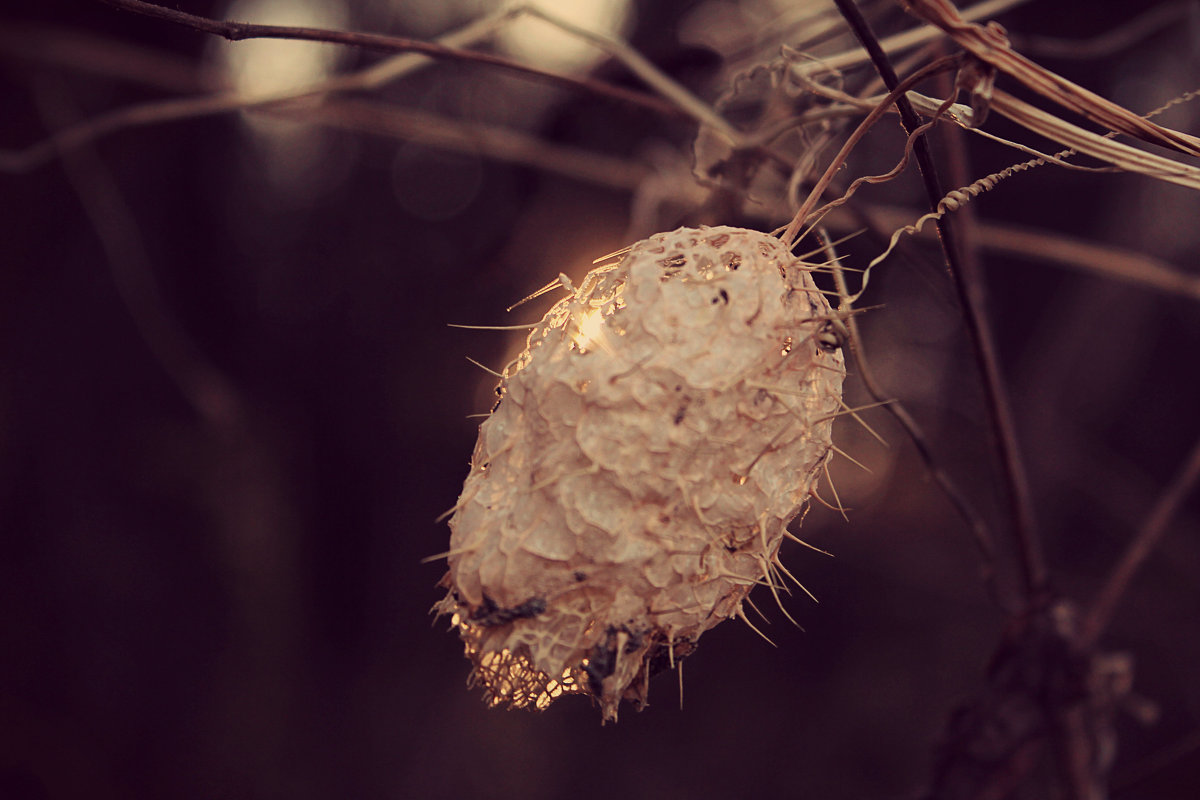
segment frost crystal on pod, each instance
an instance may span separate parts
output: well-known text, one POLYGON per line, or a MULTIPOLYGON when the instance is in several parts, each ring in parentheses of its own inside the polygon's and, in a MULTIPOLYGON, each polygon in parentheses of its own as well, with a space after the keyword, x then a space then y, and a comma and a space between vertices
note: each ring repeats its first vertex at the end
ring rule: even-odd
POLYGON ((845 369, 831 309, 805 266, 775 238, 743 228, 704 227, 659 234, 632 246, 619 261, 591 270, 574 293, 554 305, 528 337, 526 349, 504 370, 498 405, 482 425, 463 492, 453 512, 445 598, 435 609, 452 617, 489 705, 543 708, 561 694, 587 692, 599 702, 605 720, 615 720, 622 699, 645 706, 649 676, 693 651, 702 632, 737 614, 754 585, 779 583, 778 553, 787 526, 805 506, 831 450, 831 425, 838 412, 845 369))

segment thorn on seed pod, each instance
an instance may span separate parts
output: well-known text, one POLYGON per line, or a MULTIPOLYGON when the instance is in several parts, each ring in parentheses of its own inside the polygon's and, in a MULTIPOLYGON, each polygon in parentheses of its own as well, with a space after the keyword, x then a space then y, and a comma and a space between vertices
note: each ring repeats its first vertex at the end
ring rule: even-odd
POLYGON ((599 703, 604 721, 615 720, 622 700, 645 706, 650 676, 692 652, 702 633, 741 612, 752 586, 763 581, 776 590, 782 582, 778 553, 788 525, 806 505, 831 450, 831 424, 839 410, 844 367, 835 315, 803 265, 777 239, 759 232, 725 226, 661 233, 630 247, 620 260, 599 266, 547 313, 499 384, 504 400, 481 426, 471 469, 452 517, 447 595, 435 610, 452 615, 488 704, 542 709, 562 694, 587 693, 599 703))

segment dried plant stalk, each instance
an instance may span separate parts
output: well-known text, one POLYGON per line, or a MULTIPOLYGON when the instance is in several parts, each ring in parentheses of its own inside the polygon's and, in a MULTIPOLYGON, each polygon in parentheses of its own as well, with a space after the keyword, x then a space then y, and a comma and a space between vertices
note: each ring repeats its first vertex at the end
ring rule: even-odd
POLYGON ((981 61, 1017 80, 1047 98, 1114 131, 1185 154, 1200 155, 1200 138, 1158 125, 1078 85, 1032 61, 1013 50, 1002 27, 993 22, 985 25, 965 21, 949 0, 902 0, 903 5, 916 16, 946 31, 961 46, 981 61))
POLYGON ((831 450, 830 428, 839 408, 844 364, 830 306, 812 281, 812 267, 799 261, 775 238, 750 230, 718 227, 679 230, 637 243, 617 262, 592 270, 577 290, 554 306, 531 333, 525 351, 503 372, 498 406, 481 427, 470 473, 453 515, 446 598, 436 609, 453 617, 489 704, 541 708, 563 693, 586 692, 598 700, 605 720, 615 720, 622 699, 645 705, 649 675, 693 651, 702 632, 742 612, 742 603, 755 585, 766 582, 777 595, 785 571, 777 559, 787 526, 805 505, 831 450))

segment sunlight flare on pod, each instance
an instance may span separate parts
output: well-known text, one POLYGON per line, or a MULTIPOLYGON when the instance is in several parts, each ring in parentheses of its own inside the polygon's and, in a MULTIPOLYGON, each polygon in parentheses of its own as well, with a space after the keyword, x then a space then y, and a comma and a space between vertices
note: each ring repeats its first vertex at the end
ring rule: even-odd
POLYGON ((482 424, 464 489, 453 511, 445 598, 434 608, 451 616, 488 704, 541 709, 563 694, 588 693, 599 703, 604 721, 616 719, 620 701, 645 706, 650 675, 673 666, 694 650, 701 634, 727 618, 745 618, 742 606, 753 586, 767 585, 777 600, 787 572, 777 558, 789 523, 805 508, 832 450, 831 425, 840 412, 844 362, 840 349, 828 343, 837 316, 812 280, 813 267, 798 260, 777 239, 759 232, 729 227, 704 227, 654 235, 597 267, 530 332, 525 350, 502 372, 497 406, 482 424))

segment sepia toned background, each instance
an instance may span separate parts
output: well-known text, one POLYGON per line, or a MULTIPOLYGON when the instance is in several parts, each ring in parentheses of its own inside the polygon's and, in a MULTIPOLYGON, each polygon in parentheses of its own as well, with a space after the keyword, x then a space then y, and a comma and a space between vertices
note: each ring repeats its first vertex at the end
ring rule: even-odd
MULTIPOLYGON (((736 621, 710 631, 684 668, 682 697, 673 673, 651 684, 651 706, 604 728, 586 700, 567 697, 542 714, 488 710, 465 684, 468 668, 456 636, 429 614, 444 567, 422 559, 447 549, 448 529, 434 519, 454 504, 495 379, 465 359, 500 369, 521 340, 447 324, 511 324, 535 319, 548 304, 503 310, 561 272, 578 277, 597 258, 650 233, 690 223, 778 226, 778 214, 716 199, 692 179, 694 122, 476 63, 443 61, 372 92, 349 93, 333 111, 312 100, 273 114, 234 111, 126 128, 0 174, 0 798, 746 797, 891 798, 919 796, 951 711, 978 692, 1007 618, 985 585, 978 548, 901 430, 878 408, 863 414, 889 446, 843 418, 834 439, 872 472, 837 459, 832 474, 847 515, 815 504, 799 534, 834 558, 787 544, 783 562, 821 602, 797 594, 786 602, 802 632, 757 594, 774 648, 736 621), (520 135, 502 153, 494 131, 520 135)), ((1086 605, 1200 434, 1200 201, 1194 192, 1129 175, 1041 170, 1014 177, 971 204, 997 334, 1054 589, 1086 605), (1125 255, 1180 276, 1170 288, 1112 274, 1125 255), (1050 243, 1096 247, 1066 266, 1053 260, 1050 243)), ((18 151, 69 125, 117 109, 235 86, 258 91, 369 65, 381 56, 329 44, 229 42, 96 3, 55 1, 0 10, 0 149, 18 151)), ((909 243, 874 274, 861 323, 875 373, 920 422, 937 459, 998 534, 1000 593, 1015 587, 1009 516, 974 359, 939 252, 926 240, 909 243)), ((1193 798, 1200 789, 1200 511, 1194 498, 1179 514, 1125 597, 1101 648, 1134 656, 1134 696, 1118 720, 1112 798, 1193 798)), ((1128 7, 1036 0, 999 16, 1017 46, 1048 67, 1141 113, 1198 87, 1200 5, 1179 2, 1139 29, 1128 7)), ((775 58, 801 3, 778 0, 595 3, 609 10, 580 23, 622 38, 664 72, 710 103, 731 87, 734 68, 775 58)), ((193 14, 434 38, 487 12, 485 1, 188 0, 177 7, 193 14)), ((487 52, 645 92, 625 68, 526 20, 487 52)), ((1023 158, 1009 150, 937 136, 938 163, 975 179, 1023 158)), ((924 209, 918 181, 911 175, 859 199, 899 227, 924 209)), ((891 121, 849 167, 865 175, 894 165, 904 138, 891 121)), ((886 244, 871 233, 840 246, 847 266, 862 266, 886 244)), ((1200 132, 1200 105, 1193 99, 1159 118, 1177 130, 1200 132)), ((865 3, 881 34, 913 25, 893 5, 865 3)), ((853 46, 843 29, 815 45, 824 54, 853 46)), ((870 401, 852 377, 851 404, 870 401)))

